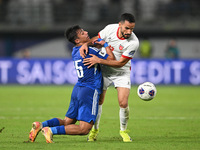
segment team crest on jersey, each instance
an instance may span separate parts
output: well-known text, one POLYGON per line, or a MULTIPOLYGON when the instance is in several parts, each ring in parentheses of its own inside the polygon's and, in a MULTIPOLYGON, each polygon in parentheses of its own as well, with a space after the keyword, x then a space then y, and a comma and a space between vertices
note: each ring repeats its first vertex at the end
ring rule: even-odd
POLYGON ((119 49, 120 50, 121 50, 125 47, 120 44, 119 49))

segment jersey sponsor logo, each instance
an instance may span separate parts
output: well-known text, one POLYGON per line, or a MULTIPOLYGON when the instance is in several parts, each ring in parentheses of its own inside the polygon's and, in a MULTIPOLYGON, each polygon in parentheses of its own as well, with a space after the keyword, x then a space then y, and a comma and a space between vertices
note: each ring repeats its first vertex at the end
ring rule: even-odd
POLYGON ((136 51, 133 51, 129 52, 129 55, 133 56, 135 52, 136 51))
POLYGON ((99 54, 100 55, 104 57, 105 57, 106 53, 102 51, 100 51, 99 54))
POLYGON ((120 44, 119 49, 120 50, 121 50, 125 47, 120 44))

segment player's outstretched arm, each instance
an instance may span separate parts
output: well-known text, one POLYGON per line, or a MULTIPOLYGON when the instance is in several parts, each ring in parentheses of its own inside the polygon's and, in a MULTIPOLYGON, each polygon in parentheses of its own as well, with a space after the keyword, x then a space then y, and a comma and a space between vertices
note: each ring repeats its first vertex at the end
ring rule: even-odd
MULTIPOLYGON (((98 38, 95 42, 95 43, 104 47, 105 47, 106 51, 106 52, 108 55, 107 59, 105 60, 115 60, 115 56, 114 55, 109 47, 108 43, 103 40, 104 39, 98 38)), ((89 68, 96 64, 100 62, 101 59, 95 55, 91 54, 88 55, 93 56, 89 59, 87 58, 83 60, 84 65, 88 65, 88 69, 89 68)))
POLYGON ((118 68, 119 67, 121 67, 125 65, 130 59, 129 59, 122 57, 121 57, 119 61, 115 60, 110 60, 106 59, 106 60, 99 58, 96 56, 92 54, 90 54, 92 57, 84 59, 84 65, 88 65, 88 69, 89 68, 95 64, 97 63, 110 66, 118 68))
POLYGON ((80 52, 81 57, 84 58, 85 58, 85 57, 88 52, 88 46, 90 45, 94 45, 94 40, 95 42, 98 38, 98 36, 96 36, 92 38, 87 42, 82 45, 79 50, 80 52))

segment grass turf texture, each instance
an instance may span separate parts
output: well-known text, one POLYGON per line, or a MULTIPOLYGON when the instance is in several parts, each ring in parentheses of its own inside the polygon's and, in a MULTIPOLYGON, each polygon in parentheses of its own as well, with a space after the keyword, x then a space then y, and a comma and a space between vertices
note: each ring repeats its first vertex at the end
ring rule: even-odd
POLYGON ((132 87, 129 99, 130 117, 128 127, 131 132, 128 134, 133 138, 133 143, 123 143, 119 133, 119 109, 116 90, 112 87, 107 91, 106 99, 103 107, 103 111, 100 126, 100 132, 96 142, 87 142, 86 140, 87 136, 54 135, 54 144, 47 144, 41 132, 34 143, 23 143, 27 141, 32 122, 37 121, 42 121, 56 117, 64 118, 64 116, 68 108, 73 86, 0 86, 0 129, 5 128, 0 133, 0 150, 7 149, 49 149, 47 150, 64 149, 76 150, 83 149, 88 150, 93 149, 97 150, 114 149, 112 150, 123 149, 127 150, 131 149, 148 150, 192 150, 200 148, 200 108, 199 110, 200 102, 200 87, 196 86, 157 86, 157 97, 151 101, 147 102, 140 100, 136 94, 136 86, 132 87))

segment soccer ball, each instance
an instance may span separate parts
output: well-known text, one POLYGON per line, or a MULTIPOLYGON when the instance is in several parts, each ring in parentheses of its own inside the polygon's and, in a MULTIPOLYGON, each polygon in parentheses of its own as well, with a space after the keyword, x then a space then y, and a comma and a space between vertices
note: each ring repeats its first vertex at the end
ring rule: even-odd
POLYGON ((154 84, 150 82, 146 82, 144 83, 139 85, 137 91, 138 96, 143 100, 145 101, 149 101, 153 99, 156 95, 157 90, 156 89, 156 88, 154 84))

